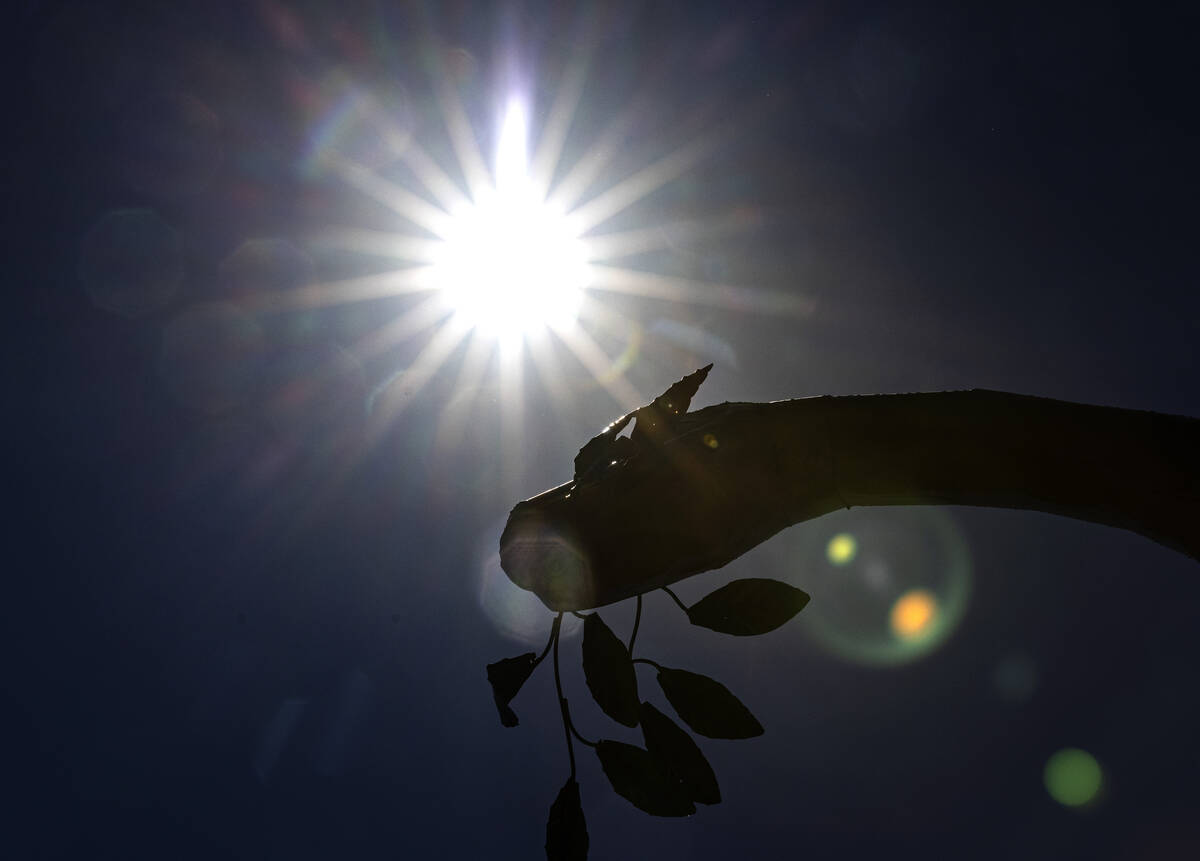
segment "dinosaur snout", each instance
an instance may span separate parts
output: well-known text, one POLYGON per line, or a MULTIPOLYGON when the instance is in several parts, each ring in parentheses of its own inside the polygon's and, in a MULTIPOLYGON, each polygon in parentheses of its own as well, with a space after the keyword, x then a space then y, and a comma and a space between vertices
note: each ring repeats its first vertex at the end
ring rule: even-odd
POLYGON ((535 594, 553 611, 579 610, 593 606, 595 592, 589 555, 582 542, 565 522, 547 511, 533 499, 517 504, 511 512, 500 541, 501 567, 515 584, 535 594))

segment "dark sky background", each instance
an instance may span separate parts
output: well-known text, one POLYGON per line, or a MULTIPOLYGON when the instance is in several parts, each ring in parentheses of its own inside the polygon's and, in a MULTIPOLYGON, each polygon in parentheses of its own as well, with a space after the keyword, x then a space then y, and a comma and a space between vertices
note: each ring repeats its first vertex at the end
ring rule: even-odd
MULTIPOLYGON (((627 407, 611 390, 652 397, 696 366, 717 364, 695 403, 979 387, 1198 416, 1196 17, 1141 4, 994 3, 982 11, 901 3, 507 5, 263 0, 258 2, 24 3, 6 11, 9 294, 7 656, 9 858, 541 858, 547 809, 569 771, 548 665, 516 697, 519 728, 501 728, 484 674, 486 663, 542 646, 553 616, 505 581, 491 555, 511 504, 570 478, 575 450, 627 407), (573 62, 591 56, 558 177, 607 132, 613 143, 588 197, 714 131, 723 141, 712 154, 593 230, 646 232, 647 249, 615 264, 676 279, 738 286, 707 301, 593 292, 609 316, 582 321, 604 356, 603 381, 558 343, 547 375, 522 353, 523 384, 496 358, 472 378, 464 341, 426 381, 415 372, 436 320, 374 349, 380 331, 416 303, 407 295, 278 312, 261 299, 386 270, 394 262, 327 241, 332 227, 413 234, 413 225, 327 168, 333 155, 422 194, 397 152, 408 135, 461 184, 436 92, 455 92, 489 161, 505 86, 527 87, 535 139, 573 62)), ((762 638, 734 639, 691 627, 661 592, 647 597, 638 653, 721 679, 767 727, 761 739, 703 742, 725 800, 684 820, 650 818, 613 793, 590 752, 578 752, 593 858, 1175 858, 1200 856, 1196 563, 1137 536, 1044 514, 958 508, 856 510, 794 527, 729 567, 679 584, 690 601, 737 575, 779 577, 813 593, 798 620, 762 638), (911 660, 883 664, 866 654, 891 635, 860 595, 912 588, 968 596, 942 638, 911 660), (1104 769, 1102 794, 1082 810, 1056 803, 1042 781, 1051 755, 1077 746, 1104 769), (834 572, 824 554, 835 533, 854 534, 861 558, 834 572)), ((581 733, 637 741, 588 702, 574 633, 563 641, 564 681, 581 733)), ((633 621, 628 602, 603 612, 624 637, 633 621)), ((642 694, 667 708, 649 673, 642 694)))

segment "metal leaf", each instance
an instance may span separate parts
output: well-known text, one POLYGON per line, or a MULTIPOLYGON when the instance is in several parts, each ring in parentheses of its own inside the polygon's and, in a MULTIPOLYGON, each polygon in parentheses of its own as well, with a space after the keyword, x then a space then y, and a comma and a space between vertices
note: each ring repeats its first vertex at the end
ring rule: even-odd
POLYGON ((574 479, 580 480, 592 473, 600 470, 610 462, 618 435, 633 417, 633 413, 629 413, 612 423, 591 439, 580 449, 574 460, 574 479))
POLYGON ((634 727, 638 724, 639 701, 636 676, 631 658, 626 647, 595 612, 586 616, 582 648, 583 667, 587 684, 594 698, 606 714, 625 726, 634 727))
POLYGON ((794 586, 774 579, 758 578, 747 578, 733 581, 709 594, 686 611, 692 624, 720 632, 740 636, 764 634, 781 626, 802 610, 810 600, 809 595, 794 586))
POLYGON ((647 813, 659 816, 686 816, 695 813, 695 806, 688 797, 682 783, 666 766, 662 761, 643 748, 611 740, 602 740, 597 743, 596 751, 605 774, 616 792, 647 813))
POLYGON ((763 727, 741 701, 722 684, 706 676, 683 670, 662 667, 658 675, 658 681, 668 699, 678 714, 691 729, 701 735, 712 738, 737 739, 754 737, 763 734, 763 727))
POLYGON ((530 652, 516 657, 504 659, 487 666, 487 677, 492 686, 494 699, 500 715, 502 725, 506 727, 515 727, 520 723, 509 704, 533 671, 536 657, 535 653, 530 652))
POLYGON ((686 414, 688 408, 699 387, 703 383, 712 367, 712 363, 681 379, 673 384, 650 404, 635 411, 636 423, 631 436, 633 442, 642 445, 660 442, 665 431, 675 419, 686 414))
POLYGON ((641 707, 641 726, 647 750, 663 762, 680 781, 690 800, 704 804, 715 804, 721 801, 719 786, 711 766, 689 734, 668 717, 648 702, 642 702, 641 707))
POLYGON ((663 394, 656 398, 654 404, 669 413, 678 414, 686 413, 692 399, 714 365, 709 364, 684 377, 670 386, 663 394))
POLYGON ((580 798, 579 786, 574 778, 569 778, 558 794, 550 810, 547 826, 545 849, 548 861, 586 861, 589 843, 589 838, 580 798))

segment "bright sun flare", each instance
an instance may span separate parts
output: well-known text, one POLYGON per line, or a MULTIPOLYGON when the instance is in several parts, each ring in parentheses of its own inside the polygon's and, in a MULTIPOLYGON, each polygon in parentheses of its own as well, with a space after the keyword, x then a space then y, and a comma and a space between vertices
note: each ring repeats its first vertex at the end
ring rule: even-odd
POLYGON ((499 139, 493 184, 476 197, 475 201, 453 213, 433 261, 432 279, 461 323, 502 340, 519 338, 547 327, 561 331, 575 322, 589 275, 585 247, 566 216, 545 203, 528 174, 526 147, 527 127, 524 110, 517 101, 510 102, 499 139))
MULTIPOLYGON (((563 365, 575 361, 625 410, 647 402, 623 374, 635 357, 643 326, 627 315, 625 296, 654 301, 668 326, 674 322, 671 305, 802 316, 811 312, 811 301, 802 295, 701 280, 621 264, 641 255, 670 252, 680 234, 705 242, 754 228, 758 221, 740 211, 653 224, 635 223, 623 230, 597 230, 693 169, 738 132, 741 123, 726 118, 719 128, 689 130, 686 144, 668 149, 614 181, 607 175, 625 149, 638 112, 632 104, 615 118, 570 161, 561 163, 587 79, 588 58, 580 56, 566 69, 539 130, 531 158, 528 149, 530 102, 520 91, 507 102, 492 164, 488 167, 451 77, 436 72, 432 80, 445 128, 456 171, 450 172, 371 94, 355 90, 338 118, 364 123, 363 139, 381 142, 389 160, 372 167, 342 150, 361 142, 355 134, 327 134, 309 160, 398 217, 396 227, 384 231, 358 226, 329 226, 314 237, 314 244, 334 251, 394 262, 396 266, 283 293, 272 291, 255 297, 264 310, 337 306, 407 296, 394 313, 351 345, 358 361, 387 358, 404 366, 394 398, 373 400, 372 419, 382 432, 441 370, 462 357, 455 388, 465 393, 480 385, 494 363, 506 409, 499 428, 516 475, 522 453, 520 408, 526 355, 557 406, 571 403, 563 365), (613 338, 626 345, 619 357, 609 354, 613 338)), ((699 357, 722 345, 697 347, 699 357)))

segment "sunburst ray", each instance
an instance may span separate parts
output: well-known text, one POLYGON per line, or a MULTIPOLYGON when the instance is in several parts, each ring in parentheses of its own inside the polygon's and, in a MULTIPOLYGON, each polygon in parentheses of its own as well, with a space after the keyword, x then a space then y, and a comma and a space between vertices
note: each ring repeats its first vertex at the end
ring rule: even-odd
POLYGON ((557 91, 545 125, 539 138, 538 146, 530 165, 530 176, 534 191, 539 199, 546 198, 561 157, 568 133, 580 101, 591 57, 590 42, 589 47, 571 61, 557 91))
POLYGON ((681 147, 595 196, 569 213, 580 234, 586 233, 661 187, 695 167, 715 149, 720 139, 718 135, 710 135, 681 147))
POLYGON ((728 310, 772 315, 776 314, 800 317, 809 316, 817 306, 814 299, 791 292, 771 291, 732 284, 713 283, 593 263, 592 289, 634 295, 642 298, 664 300, 677 303, 716 307, 728 310))
POLYGON ((614 399, 622 411, 628 411, 646 403, 638 391, 623 375, 614 375, 609 372, 613 363, 600 347, 582 327, 576 326, 568 330, 554 332, 562 342, 576 357, 601 387, 605 389, 614 399))
POLYGON ((431 291, 433 287, 427 266, 415 266, 330 282, 323 282, 285 291, 264 291, 238 297, 239 306, 248 311, 266 314, 297 310, 313 310, 396 297, 403 295, 431 291))
POLYGON ((472 199, 479 199, 491 185, 491 177, 479 149, 469 120, 451 80, 440 61, 434 60, 433 82, 436 95, 448 136, 472 199))
POLYGON ((669 250, 677 246, 672 236, 686 236, 689 242, 698 244, 749 231, 758 226, 760 218, 737 211, 733 211, 722 215, 695 219, 679 219, 663 222, 654 226, 590 235, 583 240, 589 260, 601 262, 615 260, 649 252, 669 250))
POLYGON ((408 407, 442 367, 449 357, 469 333, 465 328, 448 321, 434 330, 429 340, 408 367, 399 377, 400 382, 391 385, 403 384, 405 396, 400 398, 375 397, 367 442, 375 442, 408 407))
MULTIPOLYGON (((360 361, 379 356, 431 328, 448 317, 449 313, 441 297, 435 294, 422 301, 353 345, 352 351, 360 361)), ((447 321, 442 327, 458 328, 447 321)))
POLYGON ((454 212, 469 204, 469 199, 451 178, 420 145, 411 141, 401 155, 401 159, 412 170, 413 174, 447 212, 454 212))
POLYGON ((434 240, 381 230, 372 230, 355 227, 331 227, 313 237, 309 244, 319 248, 351 252, 364 256, 387 258, 405 262, 429 264, 435 260, 440 243, 434 240))
POLYGON ((387 207, 393 212, 435 235, 440 237, 446 234, 450 215, 409 190, 352 161, 333 154, 327 154, 323 157, 329 166, 346 184, 387 207))

